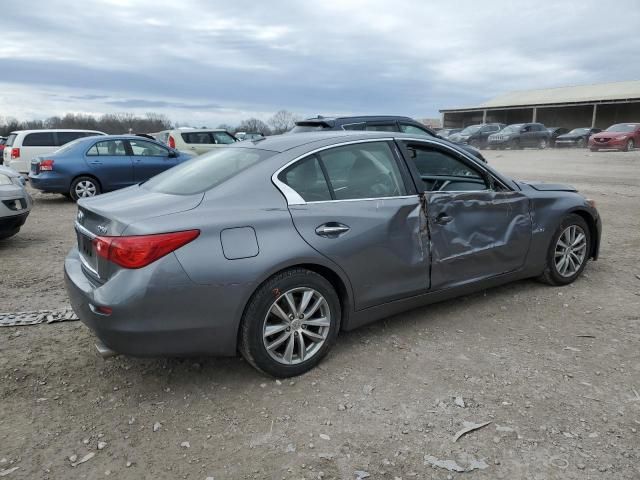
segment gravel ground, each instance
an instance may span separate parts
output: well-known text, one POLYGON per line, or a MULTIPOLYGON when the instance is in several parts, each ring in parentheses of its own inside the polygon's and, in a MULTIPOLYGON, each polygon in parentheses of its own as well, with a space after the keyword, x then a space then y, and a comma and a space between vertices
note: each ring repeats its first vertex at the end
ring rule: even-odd
MULTIPOLYGON (((491 164, 518 178, 571 183, 597 202, 605 224, 600 261, 589 264, 583 277, 569 287, 553 288, 531 281, 523 281, 397 316, 341 336, 336 347, 319 368, 301 377, 281 382, 259 375, 240 359, 138 359, 123 357, 101 360, 94 351, 91 333, 79 322, 0 328, 0 474, 10 478, 187 478, 191 479, 338 478, 404 479, 419 478, 640 479, 640 175, 640 152, 529 151, 485 152, 491 164), (492 423, 452 441, 465 422, 492 423), (485 467, 461 474, 430 464, 452 467, 485 467), (93 453, 84 464, 71 464, 93 453)), ((0 242, 0 312, 65 308, 62 259, 74 242, 73 223, 76 206, 59 196, 35 194, 36 205, 23 231, 12 240, 0 242)))

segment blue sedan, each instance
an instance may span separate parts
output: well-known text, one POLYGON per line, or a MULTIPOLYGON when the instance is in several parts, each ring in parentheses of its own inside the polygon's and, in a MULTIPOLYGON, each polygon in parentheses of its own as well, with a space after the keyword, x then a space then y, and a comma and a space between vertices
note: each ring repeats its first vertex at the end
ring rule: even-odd
POLYGON ((110 135, 112 136, 89 137, 70 142, 52 154, 34 158, 31 163, 29 178, 33 187, 45 192, 60 193, 75 200, 126 187, 143 182, 164 171, 191 158, 189 155, 167 147, 161 143, 140 137, 110 135))

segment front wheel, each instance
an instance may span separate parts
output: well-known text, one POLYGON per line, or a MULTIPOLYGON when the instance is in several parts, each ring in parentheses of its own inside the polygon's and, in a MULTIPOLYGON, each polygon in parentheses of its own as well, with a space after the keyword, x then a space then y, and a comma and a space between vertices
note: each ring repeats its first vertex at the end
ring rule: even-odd
POLYGON ((576 147, 579 148, 584 148, 585 146, 585 139, 583 138, 579 138, 576 143, 576 147))
POLYGON ((548 140, 543 138, 544 139, 540 139, 539 144, 540 145, 538 145, 540 149, 546 149, 549 143, 548 140))
POLYGON ((82 176, 77 178, 72 182, 69 193, 70 197, 75 201, 81 198, 86 198, 95 196, 100 194, 101 190, 100 185, 97 180, 91 177, 86 176, 82 176))
POLYGON ((340 328, 341 316, 340 302, 336 291, 326 279, 317 273, 304 269, 296 268, 279 273, 267 281, 259 288, 249 302, 242 319, 239 343, 239 349, 244 358, 257 369, 272 376, 283 378, 299 375, 306 372, 316 366, 328 352, 335 342, 340 328))
POLYGON ((547 266, 540 278, 543 282, 556 286, 565 285, 573 282, 583 271, 589 257, 591 241, 589 228, 584 218, 575 214, 570 214, 565 217, 553 236, 547 255, 547 266))

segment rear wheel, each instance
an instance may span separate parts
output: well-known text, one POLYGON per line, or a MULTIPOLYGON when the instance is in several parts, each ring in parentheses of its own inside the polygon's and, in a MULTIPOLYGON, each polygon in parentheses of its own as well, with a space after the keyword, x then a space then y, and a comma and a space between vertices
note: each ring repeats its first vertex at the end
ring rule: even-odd
POLYGON ((585 139, 583 138, 579 138, 576 142, 576 147, 579 148, 584 148, 585 146, 585 139))
POLYGON ((587 223, 580 215, 571 214, 566 216, 552 238, 547 257, 547 267, 539 279, 544 282, 555 286, 566 285, 573 282, 583 271, 589 257, 591 242, 590 233, 587 223))
POLYGON ((634 141, 633 139, 629 139, 625 145, 624 150, 625 152, 632 151, 635 147, 634 141))
POLYGON ((539 140, 538 147, 541 149, 546 149, 549 143, 547 139, 544 138, 539 140))
POLYGON ((334 344, 340 327, 341 317, 340 302, 337 294, 331 284, 322 276, 309 270, 296 268, 277 274, 260 287, 249 302, 242 319, 239 343, 239 349, 244 358, 255 368, 272 376, 283 378, 302 374, 316 366, 334 344))
POLYGON ((82 176, 77 178, 72 182, 69 193, 70 197, 75 201, 81 198, 86 198, 95 196, 100 194, 101 192, 100 184, 95 178, 87 176, 82 176))

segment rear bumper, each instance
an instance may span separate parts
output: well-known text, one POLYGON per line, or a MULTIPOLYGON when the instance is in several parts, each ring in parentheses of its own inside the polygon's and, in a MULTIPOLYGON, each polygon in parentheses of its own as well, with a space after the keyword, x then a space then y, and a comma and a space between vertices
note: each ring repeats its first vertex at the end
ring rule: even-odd
POLYGON ((70 183, 68 179, 59 175, 53 174, 50 172, 42 172, 38 174, 30 173, 28 177, 31 183, 31 186, 44 192, 57 193, 68 193, 70 188, 70 183))
POLYGON ((212 292, 213 287, 196 285, 188 278, 175 256, 171 254, 149 266, 138 270, 121 270, 102 285, 87 277, 83 269, 78 251, 74 247, 65 260, 65 283, 72 307, 82 322, 89 327, 105 346, 117 353, 145 357, 152 356, 235 355, 238 322, 226 314, 223 292, 212 292), (97 312, 96 307, 108 307, 113 310, 109 316, 97 312))

